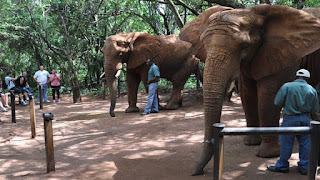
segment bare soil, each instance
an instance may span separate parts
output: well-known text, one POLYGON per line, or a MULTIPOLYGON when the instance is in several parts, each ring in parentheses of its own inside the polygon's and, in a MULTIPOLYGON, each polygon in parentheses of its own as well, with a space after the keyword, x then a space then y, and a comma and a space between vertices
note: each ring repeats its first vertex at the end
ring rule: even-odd
MULTIPOLYGON (((37 137, 31 140, 29 114, 29 106, 16 105, 16 123, 11 123, 11 112, 0 113, 0 179, 100 179, 137 180, 146 179, 201 180, 212 179, 213 171, 213 161, 209 162, 205 169, 205 174, 197 176, 190 176, 191 172, 199 157, 202 147, 204 123, 204 117, 201 92, 191 91, 184 94, 184 106, 178 110, 168 111, 142 116, 138 113, 123 113, 127 105, 127 96, 118 98, 115 118, 111 118, 108 113, 109 107, 109 101, 93 97, 83 97, 83 102, 78 104, 72 104, 72 97, 66 95, 62 97, 62 102, 54 104, 48 103, 44 105, 44 109, 40 110, 38 104, 36 108, 36 115, 37 121, 36 125, 37 137), (54 113, 53 127, 56 168, 56 172, 46 173, 46 162, 42 113, 49 112, 54 113)), ((254 155, 255 146, 245 146, 242 142, 243 136, 226 136, 224 152, 224 179, 250 179, 254 180, 261 179, 288 179, 292 180, 299 179, 307 179, 307 176, 300 175, 297 168, 298 154, 297 144, 290 160, 290 173, 274 173, 266 170, 266 165, 275 163, 278 158, 259 158, 254 155)), ((245 119, 239 97, 234 96, 231 103, 224 103, 221 121, 230 127, 246 127, 245 119)), ((142 93, 138 97, 138 107, 142 110, 146 103, 146 94, 142 93)), ((165 93, 160 96, 162 105, 169 98, 169 94, 165 93)))

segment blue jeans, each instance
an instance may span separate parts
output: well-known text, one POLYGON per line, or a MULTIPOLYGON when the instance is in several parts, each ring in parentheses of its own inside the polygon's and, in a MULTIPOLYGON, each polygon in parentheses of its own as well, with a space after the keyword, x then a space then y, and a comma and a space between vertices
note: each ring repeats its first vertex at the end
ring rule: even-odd
POLYGON ((33 93, 33 91, 29 88, 26 86, 24 88, 23 86, 23 91, 29 93, 33 93))
POLYGON ((158 111, 158 104, 157 91, 158 83, 152 83, 148 85, 148 89, 149 89, 147 105, 145 107, 144 112, 149 113, 152 111, 158 111))
MULTIPOLYGON (((48 84, 42 84, 43 90, 43 96, 44 102, 47 102, 48 101, 47 94, 48 88, 48 84)), ((38 88, 38 93, 39 91, 38 96, 38 102, 40 102, 40 85, 38 88)))
MULTIPOLYGON (((288 170, 289 168, 289 164, 288 160, 291 156, 295 137, 297 137, 297 138, 299 145, 299 160, 298 165, 300 170, 306 172, 308 167, 309 147, 310 140, 309 135, 280 135, 280 142, 281 148, 280 157, 275 166, 281 169, 282 170, 288 170)), ((293 127, 310 126, 310 122, 309 117, 308 115, 303 115, 299 116, 288 116, 283 118, 283 121, 281 127, 293 127)))

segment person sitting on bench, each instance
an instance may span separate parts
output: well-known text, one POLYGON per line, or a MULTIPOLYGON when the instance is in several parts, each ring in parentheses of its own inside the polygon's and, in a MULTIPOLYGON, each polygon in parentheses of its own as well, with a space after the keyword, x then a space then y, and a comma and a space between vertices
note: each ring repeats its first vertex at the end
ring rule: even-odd
POLYGON ((13 81, 17 80, 17 78, 12 78, 11 75, 12 77, 12 72, 8 72, 6 77, 5 78, 5 82, 7 86, 9 91, 14 90, 14 93, 19 95, 20 101, 22 105, 27 105, 29 100, 28 94, 25 92, 24 91, 24 95, 26 99, 26 100, 25 102, 23 98, 22 89, 20 87, 16 87, 13 81))

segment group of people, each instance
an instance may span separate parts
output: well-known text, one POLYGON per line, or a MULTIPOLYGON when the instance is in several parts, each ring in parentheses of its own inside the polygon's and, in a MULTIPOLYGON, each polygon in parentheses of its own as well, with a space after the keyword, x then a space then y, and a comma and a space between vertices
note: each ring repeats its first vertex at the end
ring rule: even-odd
POLYGON ((48 86, 49 88, 48 83, 51 82, 50 84, 52 89, 52 91, 53 103, 60 102, 60 91, 59 93, 60 85, 60 80, 61 82, 60 74, 57 73, 55 69, 52 70, 52 74, 49 74, 49 72, 45 70, 44 69, 43 65, 40 65, 38 70, 33 77, 39 86, 38 87, 39 92, 38 95, 38 102, 40 102, 40 94, 41 88, 43 91, 43 96, 44 102, 48 103, 50 102, 47 96, 48 86), (55 96, 55 95, 57 92, 57 100, 55 96))
MULTIPOLYGON (((0 81, 0 107, 2 112, 7 112, 10 107, 8 103, 8 92, 13 90, 15 94, 18 94, 20 103, 23 105, 29 105, 29 98, 28 94, 33 92, 27 82, 27 72, 25 71, 18 77, 12 77, 12 72, 7 72, 6 76, 3 81, 0 81)), ((50 103, 47 97, 48 85, 50 83, 52 90, 53 103, 60 102, 60 91, 59 93, 60 85, 60 80, 61 82, 60 74, 57 73, 55 69, 53 69, 51 74, 44 69, 43 65, 39 65, 39 70, 35 73, 33 77, 39 86, 38 87, 39 92, 38 95, 38 104, 40 101, 40 92, 42 89, 43 93, 44 102, 50 103), (55 95, 55 94, 57 94, 57 100, 55 95)))

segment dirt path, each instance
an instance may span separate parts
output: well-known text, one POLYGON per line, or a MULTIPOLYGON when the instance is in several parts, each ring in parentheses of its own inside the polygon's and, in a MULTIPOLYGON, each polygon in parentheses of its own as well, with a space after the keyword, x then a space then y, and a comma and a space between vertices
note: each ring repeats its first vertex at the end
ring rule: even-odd
MULTIPOLYGON (((184 100, 184 106, 178 110, 172 111, 162 111, 156 114, 141 116, 137 113, 128 114, 124 113, 127 103, 126 96, 118 99, 115 119, 108 116, 109 100, 94 99, 90 97, 84 97, 82 104, 72 104, 70 96, 64 96, 62 102, 55 104, 45 104, 43 111, 36 107, 37 125, 37 135, 35 139, 31 139, 28 107, 16 106, 17 123, 12 125, 10 113, 0 113, 0 179, 98 179, 139 180, 144 179, 203 180, 212 179, 212 161, 206 166, 204 175, 196 176, 190 176, 193 167, 197 161, 201 151, 203 138, 203 107, 200 96, 190 92, 184 100), (56 167, 56 171, 48 174, 46 172, 42 112, 52 112, 55 117, 53 124, 56 167)), ((307 177, 300 175, 297 168, 298 154, 296 148, 290 162, 291 167, 289 174, 273 173, 266 170, 266 165, 275 163, 277 158, 264 159, 256 157, 254 153, 255 147, 243 145, 241 136, 226 136, 225 141, 225 148, 224 179, 291 179, 307 179, 307 177)), ((233 98, 234 103, 225 104, 223 108, 222 122, 228 126, 239 127, 245 127, 245 119, 239 98, 233 98)), ((146 102, 146 95, 139 95, 138 106, 142 110, 146 102)), ((168 96, 161 97, 165 100, 168 96)))

